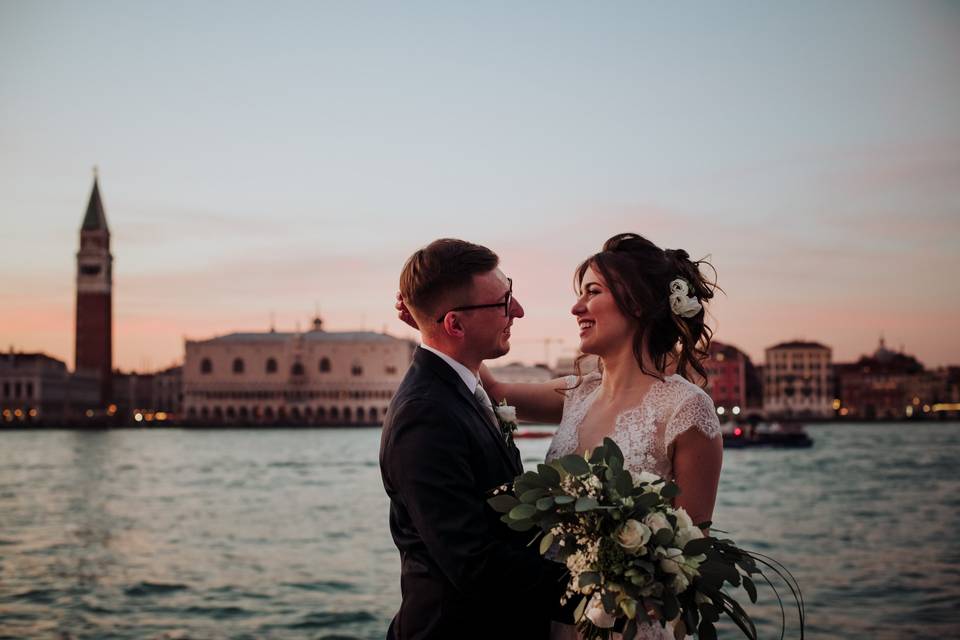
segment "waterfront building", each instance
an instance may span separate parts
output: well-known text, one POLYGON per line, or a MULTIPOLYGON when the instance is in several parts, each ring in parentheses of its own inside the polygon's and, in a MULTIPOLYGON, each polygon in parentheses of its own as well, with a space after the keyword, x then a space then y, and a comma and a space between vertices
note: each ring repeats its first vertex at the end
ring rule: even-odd
POLYGON ((324 330, 318 317, 308 332, 233 333, 204 340, 187 340, 182 374, 184 421, 189 424, 379 424, 411 361, 416 344, 387 334, 364 331, 330 332, 324 330))
POLYGON ((499 382, 518 383, 539 383, 549 381, 555 377, 552 371, 545 364, 539 364, 530 366, 519 363, 512 363, 504 366, 490 367, 490 371, 499 382))
POLYGON ((112 347, 112 256, 110 252, 110 234, 99 190, 98 179, 95 173, 93 187, 80 231, 80 246, 77 255, 75 338, 75 372, 92 372, 100 377, 99 407, 105 407, 111 399, 112 347))
POLYGON ((748 355, 734 346, 717 341, 712 341, 710 347, 710 355, 703 363, 708 375, 706 392, 711 396, 719 416, 731 416, 735 418, 746 417, 749 408, 757 413, 761 410, 762 402, 759 380, 755 369, 748 355))
POLYGON ((15 352, 11 351, 0 354, 0 420, 2 424, 21 423, 66 426, 88 420, 100 406, 100 377, 95 373, 88 371, 72 374, 68 372, 64 362, 42 353, 15 352))
POLYGON ((835 406, 840 417, 854 419, 896 419, 920 417, 926 414, 940 413, 941 407, 954 401, 949 369, 927 370, 914 356, 888 349, 882 336, 876 351, 871 355, 864 355, 856 363, 838 364, 835 369, 836 383, 836 397, 835 406))
POLYGON ((768 417, 793 418, 826 418, 834 415, 833 402, 833 376, 831 362, 832 352, 830 348, 816 342, 790 341, 765 349, 763 408, 768 417))

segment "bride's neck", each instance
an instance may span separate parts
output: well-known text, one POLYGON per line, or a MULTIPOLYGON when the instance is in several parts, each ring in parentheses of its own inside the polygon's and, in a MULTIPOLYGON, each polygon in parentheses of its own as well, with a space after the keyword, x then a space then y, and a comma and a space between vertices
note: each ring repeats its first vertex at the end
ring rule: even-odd
MULTIPOLYGON (((657 379, 654 375, 643 373, 633 353, 632 348, 624 348, 618 352, 603 357, 602 395, 610 400, 628 398, 631 391, 647 389, 657 379)), ((645 356, 644 361, 644 367, 651 372, 657 371, 650 360, 645 356)))

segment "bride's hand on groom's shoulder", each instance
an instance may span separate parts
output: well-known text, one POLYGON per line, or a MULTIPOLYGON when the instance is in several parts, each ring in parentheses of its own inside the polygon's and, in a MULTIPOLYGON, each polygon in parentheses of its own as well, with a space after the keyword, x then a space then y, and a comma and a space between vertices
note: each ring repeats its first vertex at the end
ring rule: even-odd
POLYGON ((419 326, 407 308, 403 300, 401 293, 397 291, 395 307, 397 310, 399 319, 415 329, 419 330, 419 326))

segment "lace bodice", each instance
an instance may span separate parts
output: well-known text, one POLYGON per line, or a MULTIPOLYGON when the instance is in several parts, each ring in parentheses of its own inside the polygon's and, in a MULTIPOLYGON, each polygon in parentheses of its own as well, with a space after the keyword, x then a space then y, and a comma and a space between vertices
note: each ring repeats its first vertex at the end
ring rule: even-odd
MULTIPOLYGON (((610 437, 618 444, 625 457, 625 468, 636 474, 645 470, 669 479, 673 477, 672 446, 676 437, 691 428, 696 428, 711 438, 720 436, 720 426, 712 400, 703 390, 678 375, 671 375, 660 381, 656 381, 638 405, 619 414, 610 437)), ((584 377, 581 385, 569 392, 565 400, 561 422, 547 453, 547 461, 578 451, 581 447, 579 440, 579 428, 599 391, 601 376, 595 372, 584 377)), ((674 636, 670 623, 666 628, 651 623, 639 625, 636 640, 673 640, 674 636)), ((581 640, 574 626, 553 623, 550 636, 551 640, 581 640)), ((576 376, 567 376, 567 389, 576 384, 576 376)), ((621 634, 613 633, 613 640, 621 640, 621 634)))
MULTIPOLYGON (((677 436, 691 428, 698 429, 711 439, 720 435, 720 426, 712 400, 702 389, 678 375, 671 375, 660 381, 656 381, 643 398, 640 404, 619 414, 610 437, 616 442, 624 454, 626 468, 635 474, 645 470, 666 478, 673 478, 672 463, 673 443, 677 436)), ((601 380, 600 373, 594 372, 584 377, 581 385, 567 393, 561 421, 547 454, 547 461, 578 451, 581 447, 579 440, 579 427, 598 393, 601 380)), ((567 376, 568 388, 576 383, 576 376, 567 376)))

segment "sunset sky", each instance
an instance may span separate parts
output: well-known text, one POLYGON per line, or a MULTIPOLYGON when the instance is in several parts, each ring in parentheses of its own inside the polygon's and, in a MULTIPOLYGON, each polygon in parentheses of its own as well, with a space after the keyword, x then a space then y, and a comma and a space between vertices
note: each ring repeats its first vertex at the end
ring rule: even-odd
POLYGON ((765 346, 800 337, 830 345, 838 362, 875 350, 880 335, 932 366, 960 363, 960 8, 957 2, 648 3, 644 2, 339 2, 0 2, 0 301, 0 347, 44 351, 73 364, 75 251, 96 164, 114 248, 114 363, 124 369, 158 369, 182 360, 184 337, 203 338, 238 330, 283 330, 306 329, 317 307, 329 330, 369 329, 413 337, 391 308, 400 269, 408 254, 437 237, 454 235, 497 250, 528 315, 515 325, 511 360, 542 361, 549 337, 551 361, 577 346, 571 277, 574 266, 616 232, 635 230, 662 246, 712 258, 725 292, 711 308, 717 339, 737 345, 761 363, 765 346))

